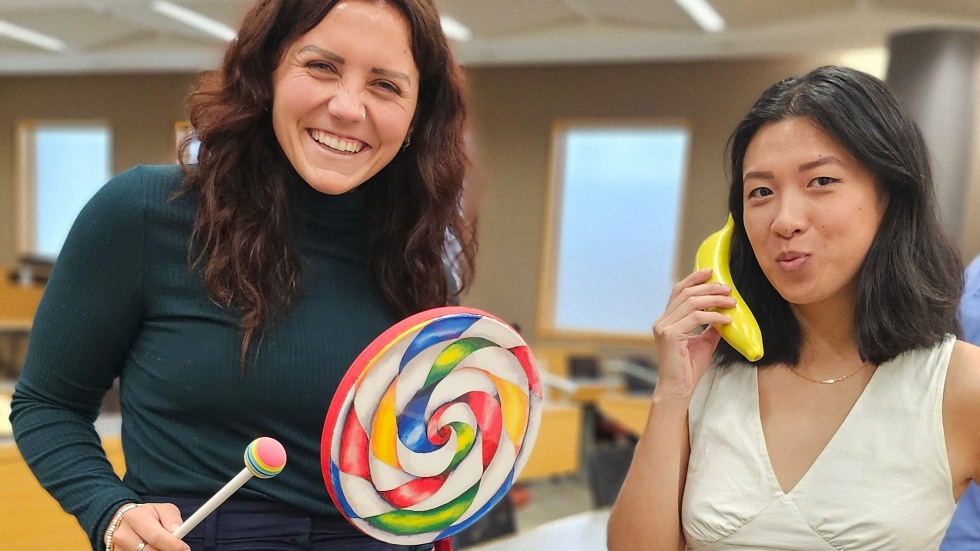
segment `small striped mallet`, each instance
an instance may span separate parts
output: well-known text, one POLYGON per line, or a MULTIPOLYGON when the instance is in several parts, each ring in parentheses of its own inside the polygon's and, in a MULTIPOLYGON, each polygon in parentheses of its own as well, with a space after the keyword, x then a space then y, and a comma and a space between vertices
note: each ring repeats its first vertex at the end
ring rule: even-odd
POLYGON ((271 437, 260 437, 249 444, 244 453, 245 468, 222 488, 190 517, 181 524, 173 534, 181 540, 187 534, 251 478, 271 478, 280 473, 286 464, 286 453, 281 443, 271 437))

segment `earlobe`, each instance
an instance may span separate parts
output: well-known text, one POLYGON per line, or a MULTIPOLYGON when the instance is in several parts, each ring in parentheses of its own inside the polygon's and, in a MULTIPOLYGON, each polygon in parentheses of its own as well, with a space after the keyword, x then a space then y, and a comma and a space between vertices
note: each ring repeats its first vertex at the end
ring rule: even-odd
POLYGON ((412 136, 414 128, 415 127, 410 127, 406 135, 405 139, 401 148, 403 150, 407 149, 411 143, 412 136))

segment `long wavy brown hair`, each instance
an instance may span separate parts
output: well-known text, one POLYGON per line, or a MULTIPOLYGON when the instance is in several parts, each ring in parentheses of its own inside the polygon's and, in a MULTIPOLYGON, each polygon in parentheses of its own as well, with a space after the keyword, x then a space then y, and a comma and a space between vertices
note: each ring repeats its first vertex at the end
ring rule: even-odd
MULTIPOLYGON (((291 43, 318 25, 339 0, 258 0, 245 17, 237 38, 229 45, 219 70, 202 76, 189 95, 189 117, 201 144, 196 165, 184 165, 185 177, 180 194, 196 193, 198 203, 191 241, 190 262, 202 268, 206 290, 213 301, 241 313, 241 363, 243 372, 252 336, 283 316, 297 296, 301 259, 294 240, 286 182, 299 177, 280 148, 272 129, 273 74, 291 43)), ((365 212, 371 271, 393 314, 399 317, 444 304, 464 289, 471 278, 476 247, 475 226, 462 216, 463 183, 467 165, 465 144, 465 81, 441 30, 439 16, 431 0, 367 0, 394 7, 402 13, 410 27, 413 55, 420 75, 419 96, 410 143, 368 184, 365 212), (450 281, 449 268, 456 272, 458 281, 450 281)))

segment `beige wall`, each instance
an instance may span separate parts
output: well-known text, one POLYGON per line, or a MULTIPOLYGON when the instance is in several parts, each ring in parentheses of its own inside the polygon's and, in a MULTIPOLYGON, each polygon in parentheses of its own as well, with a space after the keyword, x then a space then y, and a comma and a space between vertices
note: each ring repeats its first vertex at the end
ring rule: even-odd
MULTIPOLYGON (((806 71, 825 61, 800 59, 606 66, 578 65, 548 67, 470 68, 474 139, 480 164, 478 199, 481 243, 476 281, 463 303, 488 310, 506 320, 520 323, 532 345, 564 345, 539 339, 534 332, 542 239, 545 188, 548 175, 551 123, 560 118, 660 117, 685 120, 693 132, 686 199, 683 205, 679 266, 693 265, 693 254, 700 240, 721 225, 726 211, 726 185, 724 147, 733 127, 764 88, 783 77, 806 71)), ((15 257, 13 227, 14 136, 16 121, 25 118, 107 118, 114 131, 114 168, 117 172, 141 163, 173 162, 173 123, 185 117, 185 96, 194 79, 192 74, 89 77, 0 78, 0 265, 12 262, 15 257)), ((651 353, 650 346, 611 345, 600 342, 577 342, 610 353, 651 353)), ((649 312, 651 323, 660 312, 649 312)))
POLYGON ((185 97, 194 80, 193 74, 171 75, 97 76, 73 77, 0 77, 0 265, 8 265, 15 260, 14 210, 15 144, 17 122, 26 119, 100 119, 108 122, 113 132, 113 171, 119 172, 137 164, 173 162, 175 158, 174 143, 174 123, 185 118, 185 97))
MULTIPOLYGON (((520 323, 532 345, 587 345, 607 354, 652 353, 649 346, 587 342, 565 343, 540 339, 533 330, 537 305, 546 183, 549 172, 551 123, 560 118, 593 118, 658 117, 685 120, 692 133, 687 193, 682 207, 679 266, 693 266, 694 253, 701 240, 722 225, 727 211, 727 188, 724 151, 730 132, 765 88, 779 79, 814 68, 817 62, 812 60, 754 61, 607 66, 581 66, 471 69, 470 73, 474 125, 482 171, 480 222, 480 248, 477 278, 464 303, 489 311, 509 321, 520 323)), ((649 312, 651 325, 660 312, 649 312)))

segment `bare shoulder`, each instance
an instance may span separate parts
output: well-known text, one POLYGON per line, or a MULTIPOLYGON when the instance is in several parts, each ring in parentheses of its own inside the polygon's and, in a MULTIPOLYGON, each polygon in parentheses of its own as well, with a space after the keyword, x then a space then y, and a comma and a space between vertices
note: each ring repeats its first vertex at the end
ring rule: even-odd
POLYGON ((962 394, 963 398, 973 401, 980 399, 980 375, 980 347, 963 341, 957 340, 951 353, 946 380, 946 396, 954 399, 962 394))
POLYGON ((955 344, 951 353, 946 379, 944 398, 944 403, 953 408, 950 412, 958 411, 962 409, 973 410, 980 412, 980 347, 958 340, 955 344))
POLYGON ((959 472, 967 478, 974 478, 974 473, 980 472, 980 467, 975 458, 980 457, 980 347, 961 341, 956 341, 951 354, 946 379, 943 401, 943 414, 947 445, 950 456, 950 464, 953 469, 955 478, 959 472))

